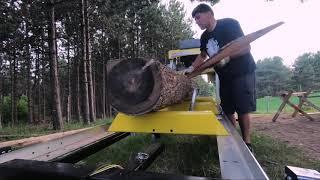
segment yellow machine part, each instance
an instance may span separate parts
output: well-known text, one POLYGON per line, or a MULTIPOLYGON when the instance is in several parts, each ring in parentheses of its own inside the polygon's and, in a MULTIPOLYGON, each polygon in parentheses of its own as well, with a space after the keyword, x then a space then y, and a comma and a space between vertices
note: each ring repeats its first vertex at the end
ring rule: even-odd
POLYGON ((200 48, 193 48, 191 49, 186 49, 170 50, 168 53, 168 58, 171 59, 172 59, 183 56, 194 55, 200 54, 200 48))
MULTIPOLYGON (((194 111, 211 111, 215 114, 218 114, 218 110, 216 104, 216 103, 212 98, 206 97, 201 97, 197 99, 194 107, 194 111)), ((179 104, 172 105, 161 110, 162 111, 189 111, 190 101, 186 101, 179 104)))
POLYGON ((207 135, 228 135, 227 131, 217 119, 211 111, 161 111, 147 114, 139 116, 129 116, 119 113, 109 129, 109 131, 116 132, 130 132, 153 133, 161 133, 184 134, 207 135))
POLYGON ((108 131, 115 132, 129 132, 152 133, 159 133, 182 134, 207 135, 227 135, 229 134, 217 118, 214 112, 218 112, 214 101, 212 98, 207 98, 197 98, 194 111, 188 111, 189 103, 185 102, 176 105, 170 106, 160 111, 149 113, 144 115, 136 116, 129 116, 122 113, 119 113, 113 121, 108 131))

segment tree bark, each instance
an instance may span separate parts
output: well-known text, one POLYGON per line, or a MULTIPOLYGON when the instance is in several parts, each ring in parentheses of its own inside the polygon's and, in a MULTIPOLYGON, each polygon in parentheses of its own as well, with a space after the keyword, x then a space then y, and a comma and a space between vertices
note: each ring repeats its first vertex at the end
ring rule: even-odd
MULTIPOLYGON (((2 121, 3 111, 2 113, 3 109, 2 111, 3 101, 3 78, 1 73, 2 69, 2 67, 0 64, 0 129, 2 129, 2 121)), ((0 60, 1 62, 2 65, 2 60, 0 60)))
POLYGON ((46 84, 44 80, 45 80, 46 74, 46 68, 45 68, 47 64, 46 60, 45 45, 44 39, 41 39, 42 44, 41 62, 42 67, 41 68, 41 76, 40 73, 40 69, 39 67, 38 88, 38 107, 39 117, 38 119, 40 122, 41 118, 40 116, 42 115, 42 121, 45 121, 46 119, 46 92, 47 90, 45 84, 46 84), (42 103, 41 105, 41 101, 42 99, 42 103))
POLYGON ((14 126, 14 125, 17 121, 17 106, 16 83, 16 50, 14 50, 13 57, 13 62, 10 63, 11 77, 11 122, 12 124, 10 125, 14 126))
POLYGON ((43 95, 42 93, 43 97, 42 110, 43 110, 42 115, 43 115, 42 118, 44 122, 46 119, 46 98, 45 100, 46 96, 45 92, 46 92, 44 85, 43 87, 43 95))
POLYGON ((48 29, 49 43, 50 58, 49 62, 50 66, 51 81, 52 91, 53 97, 52 95, 53 106, 52 115, 53 125, 54 129, 59 130, 63 129, 63 123, 61 107, 60 91, 58 74, 57 63, 56 50, 57 52, 56 45, 56 40, 55 29, 56 31, 55 24, 55 12, 54 7, 53 0, 51 0, 49 4, 50 8, 49 13, 50 13, 50 17, 48 29))
POLYGON ((131 115, 140 115, 163 108, 169 105, 181 102, 187 98, 190 98, 192 93, 192 81, 187 76, 181 75, 158 62, 158 61, 135 58, 137 59, 124 60, 113 66, 110 72, 108 73, 107 78, 108 93, 110 94, 112 106, 118 111, 131 115))
MULTIPOLYGON (((104 119, 106 116, 106 86, 105 69, 106 67, 104 55, 102 55, 103 66, 102 69, 102 118, 104 119)), ((103 50, 102 50, 103 52, 105 51, 103 50)))
POLYGON ((90 121, 93 122, 95 121, 95 107, 93 82, 92 71, 92 65, 90 47, 90 38, 89 29, 88 4, 88 0, 83 0, 83 8, 84 26, 84 30, 86 41, 86 47, 85 45, 86 51, 87 70, 87 73, 88 86, 89 104, 89 109, 90 121))
POLYGON ((32 89, 31 72, 31 64, 32 64, 30 56, 29 57, 27 64, 27 89, 28 105, 28 121, 29 123, 33 123, 33 102, 32 89))
MULTIPOLYGON (((110 103, 110 99, 109 101, 110 97, 110 93, 107 92, 109 92, 108 89, 109 87, 108 86, 109 82, 108 84, 108 78, 106 78, 106 84, 104 85, 104 89, 105 87, 107 91, 105 97, 105 104, 106 118, 110 118, 112 115, 111 116, 110 105, 111 107, 110 103)), ((106 68, 107 68, 108 64, 108 63, 107 61, 107 66, 103 67, 106 68)), ((107 75, 108 73, 108 68, 107 70, 107 75)))
MULTIPOLYGON (((101 57, 103 66, 102 69, 102 117, 103 119, 106 118, 108 111, 106 108, 110 107, 107 104, 106 88, 106 55, 108 52, 107 50, 105 41, 102 42, 101 57)), ((105 38, 105 26, 103 25, 102 32, 102 36, 104 40, 105 38)))
POLYGON ((68 68, 67 71, 68 75, 67 86, 67 95, 66 112, 66 122, 70 122, 71 120, 71 79, 70 81, 71 76, 70 67, 70 43, 68 39, 67 54, 67 64, 68 68))
MULTIPOLYGON (((40 101, 42 96, 41 95, 40 78, 40 48, 38 45, 36 53, 36 62, 35 66, 36 70, 35 69, 34 84, 34 90, 35 88, 34 95, 34 101, 33 105, 34 105, 33 111, 35 111, 35 107, 37 107, 37 115, 38 116, 34 117, 34 121, 40 121, 41 109, 41 105, 40 101), (37 106, 35 106, 36 103, 34 102, 37 102, 37 106)), ((34 113, 33 113, 34 115, 36 114, 34 113)))
POLYGON ((27 73, 26 71, 27 79, 27 90, 28 108, 28 121, 30 124, 33 123, 33 104, 32 87, 32 80, 31 82, 32 77, 31 73, 32 63, 32 59, 30 55, 29 38, 28 31, 29 33, 29 22, 26 22, 26 30, 25 35, 27 40, 26 49, 26 60, 25 58, 27 65, 27 73))
POLYGON ((79 122, 81 119, 81 113, 80 98, 80 73, 79 75, 80 67, 80 62, 81 64, 80 60, 76 60, 78 61, 76 65, 76 107, 75 105, 76 111, 76 117, 79 122))
POLYGON ((82 89, 81 87, 83 97, 81 98, 82 100, 82 107, 83 118, 84 124, 90 124, 89 105, 88 87, 87 70, 87 46, 86 27, 85 18, 86 20, 85 11, 86 13, 86 8, 85 3, 86 5, 86 0, 82 0, 81 5, 81 10, 82 14, 81 23, 82 29, 81 27, 82 33, 82 66, 83 74, 82 89))
POLYGON ((2 124, 3 108, 2 110, 3 102, 3 90, 4 78, 2 74, 2 68, 3 60, 4 59, 0 58, 0 129, 2 129, 2 124))
MULTIPOLYGON (((0 95, 0 105, 2 108, 3 102, 3 93, 1 88, 0 95)), ((0 113, 0 129, 2 129, 2 119, 3 113, 1 108, 0 113)))

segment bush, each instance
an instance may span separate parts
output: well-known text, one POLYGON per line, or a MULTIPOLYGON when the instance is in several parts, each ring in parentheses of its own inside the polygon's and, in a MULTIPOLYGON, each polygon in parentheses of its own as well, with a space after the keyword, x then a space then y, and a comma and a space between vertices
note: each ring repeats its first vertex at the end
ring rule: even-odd
MULTIPOLYGON (((21 121, 25 121, 27 120, 28 110, 28 100, 27 96, 23 95, 21 96, 20 96, 17 103, 18 119, 21 123, 21 121)), ((3 100, 3 104, 0 107, 0 111, 2 112, 4 120, 2 121, 5 123, 6 123, 10 122, 11 118, 11 96, 4 96, 3 100)))
POLYGON ((215 89, 213 85, 214 84, 210 84, 205 81, 202 77, 199 76, 195 78, 196 83, 199 88, 199 96, 214 96, 215 94, 215 89))

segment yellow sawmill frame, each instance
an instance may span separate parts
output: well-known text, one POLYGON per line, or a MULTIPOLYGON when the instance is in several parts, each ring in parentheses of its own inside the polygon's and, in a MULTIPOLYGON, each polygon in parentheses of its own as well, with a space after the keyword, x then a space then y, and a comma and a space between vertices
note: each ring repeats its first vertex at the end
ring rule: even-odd
POLYGON ((137 116, 129 116, 122 113, 119 113, 113 121, 108 131, 115 132, 127 132, 150 133, 157 133, 180 134, 207 135, 214 135, 223 136, 228 135, 227 131, 217 118, 216 114, 218 113, 216 102, 210 97, 197 97, 195 105, 193 111, 188 111, 190 101, 186 101, 179 104, 173 105, 160 110, 160 111, 148 113, 148 114, 137 116))

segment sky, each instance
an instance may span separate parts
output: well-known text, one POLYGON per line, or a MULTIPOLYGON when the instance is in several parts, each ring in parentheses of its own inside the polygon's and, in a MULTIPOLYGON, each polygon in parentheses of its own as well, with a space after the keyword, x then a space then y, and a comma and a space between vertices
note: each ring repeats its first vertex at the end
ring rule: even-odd
MULTIPOLYGON (((320 0, 307 0, 303 3, 298 0, 275 0, 271 1, 261 0, 221 0, 217 5, 212 6, 216 19, 227 18, 233 18, 238 20, 245 34, 248 34, 280 21, 284 21, 286 23, 262 37, 251 43, 251 52, 256 61, 262 59, 269 57, 278 56, 283 57, 285 65, 290 67, 298 56, 308 52, 315 52, 320 51, 320 10, 320 0)), ((184 4, 186 11, 186 18, 192 18, 191 13, 193 9, 200 3, 196 2, 191 3, 190 0, 180 0, 184 4)), ((192 30, 196 33, 194 38, 199 38, 202 32, 193 19, 192 30)))

